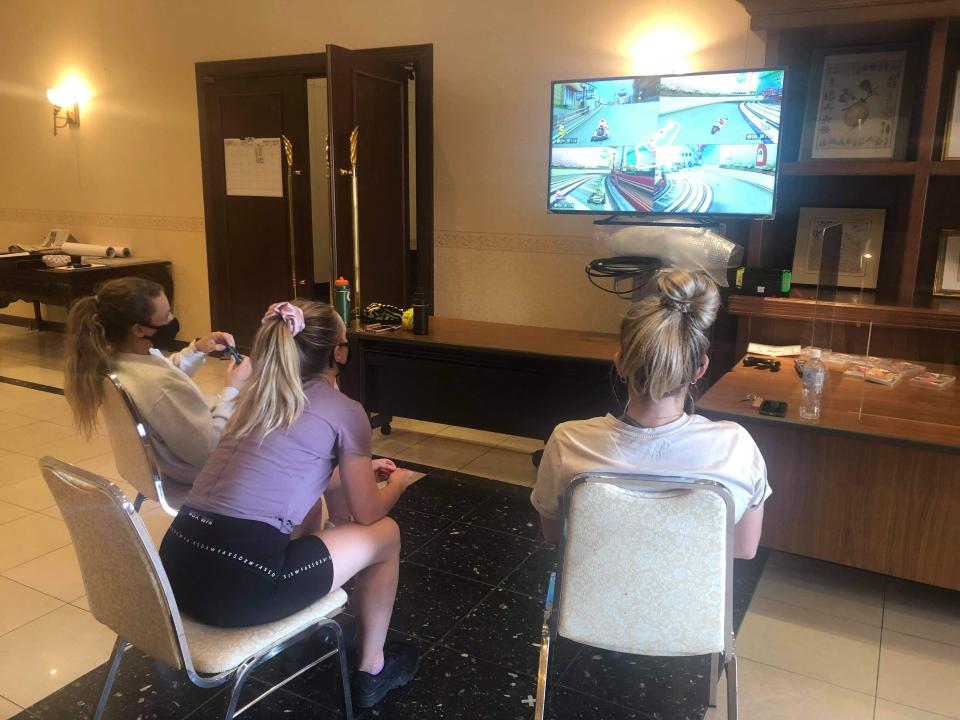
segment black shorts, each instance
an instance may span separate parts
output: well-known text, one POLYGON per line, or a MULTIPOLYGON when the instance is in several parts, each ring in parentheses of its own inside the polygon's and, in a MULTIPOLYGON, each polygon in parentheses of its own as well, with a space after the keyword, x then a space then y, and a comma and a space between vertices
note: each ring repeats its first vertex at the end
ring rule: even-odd
POLYGON ((330 592, 333 579, 332 563, 326 544, 311 534, 292 541, 289 535, 266 523, 253 520, 239 519, 183 507, 169 528, 161 544, 159 553, 180 611, 201 623, 222 627, 241 627, 276 621, 302 609, 330 592))

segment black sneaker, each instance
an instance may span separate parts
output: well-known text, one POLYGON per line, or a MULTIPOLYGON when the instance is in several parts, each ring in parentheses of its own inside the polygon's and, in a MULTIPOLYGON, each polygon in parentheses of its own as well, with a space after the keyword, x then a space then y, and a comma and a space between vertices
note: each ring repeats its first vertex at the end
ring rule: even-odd
POLYGON ((419 653, 415 647, 407 643, 391 642, 384 647, 384 667, 378 674, 374 675, 358 670, 354 672, 351 688, 353 703, 360 708, 368 708, 379 702, 389 691, 407 684, 415 676, 419 662, 419 653))

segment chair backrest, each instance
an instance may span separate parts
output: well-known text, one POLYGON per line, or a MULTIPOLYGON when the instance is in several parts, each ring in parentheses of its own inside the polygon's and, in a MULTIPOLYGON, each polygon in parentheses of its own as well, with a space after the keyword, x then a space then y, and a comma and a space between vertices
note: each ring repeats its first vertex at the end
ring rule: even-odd
POLYGON ((146 653, 177 669, 190 667, 189 651, 185 647, 182 622, 165 573, 154 545, 133 505, 116 485, 96 475, 46 456, 39 462, 44 478, 59 507, 73 542, 92 614, 97 620, 146 653))
POLYGON ((729 491, 716 482, 678 478, 595 473, 577 476, 564 494, 564 529, 559 570, 556 620, 558 634, 584 644, 632 654, 665 656, 732 653, 732 568, 734 505, 729 491))
POLYGON ((162 492, 162 476, 146 426, 133 401, 116 375, 111 373, 103 379, 103 397, 100 412, 112 449, 118 472, 122 478, 146 498, 158 501, 162 492))

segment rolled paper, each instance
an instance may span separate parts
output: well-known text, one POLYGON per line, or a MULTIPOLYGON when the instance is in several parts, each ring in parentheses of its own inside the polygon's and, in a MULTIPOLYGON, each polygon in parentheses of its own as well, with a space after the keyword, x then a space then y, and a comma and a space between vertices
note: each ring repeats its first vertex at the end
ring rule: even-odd
POLYGON ((68 243, 63 244, 60 249, 61 253, 76 256, 87 256, 113 258, 119 254, 117 249, 111 246, 106 246, 76 243, 68 243))

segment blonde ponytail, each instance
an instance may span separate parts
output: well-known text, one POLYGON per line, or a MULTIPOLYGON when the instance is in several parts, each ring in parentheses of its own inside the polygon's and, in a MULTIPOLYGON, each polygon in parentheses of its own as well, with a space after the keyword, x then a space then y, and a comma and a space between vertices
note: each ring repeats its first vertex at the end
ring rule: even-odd
POLYGON ((649 396, 654 401, 679 393, 693 382, 704 356, 709 349, 709 339, 706 332, 715 320, 719 304, 719 294, 715 284, 706 274, 682 271, 674 271, 661 275, 658 281, 658 293, 632 305, 625 315, 621 324, 620 351, 620 370, 637 394, 649 396))
POLYGON ((342 324, 332 306, 319 302, 296 300, 291 302, 303 311, 304 327, 295 337, 280 316, 267 318, 255 336, 251 356, 253 368, 251 377, 238 396, 235 410, 224 432, 224 437, 240 438, 251 435, 261 439, 275 430, 288 430, 302 414, 306 404, 303 383, 331 365, 333 352, 341 336, 342 324))

